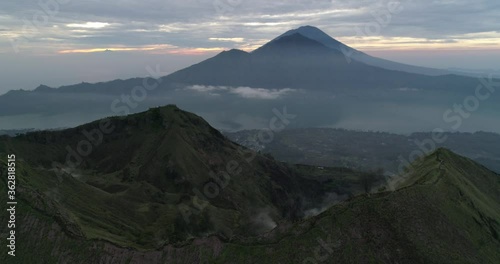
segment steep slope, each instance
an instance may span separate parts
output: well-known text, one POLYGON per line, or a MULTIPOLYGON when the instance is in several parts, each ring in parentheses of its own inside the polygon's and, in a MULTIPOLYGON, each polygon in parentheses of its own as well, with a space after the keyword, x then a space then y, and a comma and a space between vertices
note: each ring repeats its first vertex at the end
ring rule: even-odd
MULTIPOLYGON (((234 237, 230 240, 215 236, 200 238, 182 244, 166 245, 155 250, 139 251, 129 248, 118 247, 105 241, 89 240, 83 243, 77 232, 70 230, 61 230, 60 226, 72 226, 59 224, 46 225, 46 221, 50 216, 50 204, 46 203, 43 213, 27 204, 24 197, 20 205, 28 211, 21 218, 32 227, 37 229, 37 235, 26 238, 29 233, 22 232, 19 239, 23 242, 21 250, 29 250, 37 253, 24 254, 15 259, 23 263, 35 259, 53 263, 255 263, 471 263, 497 263, 500 259, 500 242, 498 234, 500 230, 500 176, 469 160, 444 149, 440 149, 427 157, 414 163, 411 170, 394 185, 400 188, 392 192, 359 196, 335 206, 320 215, 294 224, 283 223, 268 233, 255 237, 234 237)), ((64 214, 58 222, 64 222, 64 214)))
POLYGON ((229 245, 223 253, 221 262, 230 262, 238 258, 247 260, 259 252, 273 252, 264 263, 272 263, 278 261, 293 263, 318 262, 327 260, 333 263, 498 263, 500 259, 500 240, 498 234, 500 227, 500 175, 494 173, 468 159, 456 155, 445 149, 440 149, 424 159, 413 164, 412 169, 394 185, 400 187, 396 191, 367 196, 361 196, 333 207, 323 214, 284 230, 276 229, 272 240, 243 252, 243 246, 229 245))
POLYGON ((365 64, 390 70, 402 71, 410 73, 422 74, 426 75, 435 76, 450 74, 451 72, 445 70, 428 68, 424 67, 419 67, 401 63, 399 63, 371 56, 365 53, 350 47, 338 41, 326 34, 326 33, 315 27, 309 26, 303 26, 286 32, 277 38, 278 39, 284 36, 287 36, 295 34, 300 34, 306 37, 317 41, 330 48, 341 52, 345 55, 350 57, 353 60, 365 63, 365 64))
MULTIPOLYGON (((34 132, 14 138, 0 137, 0 154, 15 153, 18 158, 19 174, 19 196, 28 210, 19 213, 24 215, 33 210, 55 219, 63 229, 70 227, 71 234, 79 238, 105 240, 120 246, 142 249, 153 249, 168 243, 182 242, 190 238, 213 234, 224 237, 255 235, 273 228, 277 222, 295 220, 302 216, 308 202, 320 202, 324 191, 319 182, 300 177, 288 167, 228 141, 225 137, 198 116, 181 110, 174 106, 168 106, 121 118, 117 117, 105 119, 67 130, 34 132)), ((6 173, 2 164, 2 177, 6 173)))

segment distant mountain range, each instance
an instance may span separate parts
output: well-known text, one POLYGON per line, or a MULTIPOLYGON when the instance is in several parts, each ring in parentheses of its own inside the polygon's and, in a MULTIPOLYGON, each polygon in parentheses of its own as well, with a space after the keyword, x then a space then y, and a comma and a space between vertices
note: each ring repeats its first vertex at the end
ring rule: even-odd
POLYGON ((311 27, 302 27, 295 30, 289 31, 250 53, 239 50, 231 50, 220 54, 212 58, 172 74, 164 78, 169 83, 259 87, 271 89, 276 88, 294 88, 308 90, 322 90, 332 92, 346 92, 354 89, 361 90, 395 89, 405 87, 428 90, 445 90, 451 87, 456 92, 469 90, 477 81, 471 78, 452 75, 448 72, 404 65, 372 57, 349 47, 333 39, 317 28, 311 27), (427 76, 434 75, 439 77, 427 76))
MULTIPOLYGON (((0 129, 69 127, 109 115, 122 115, 145 110, 150 107, 172 103, 199 114, 221 129, 234 130, 249 128, 263 128, 272 109, 284 105, 301 113, 292 125, 298 127, 323 126, 347 126, 351 128, 367 123, 366 120, 379 120, 377 124, 391 123, 393 127, 385 126, 389 130, 408 132, 427 130, 446 125, 442 117, 446 109, 475 94, 477 87, 492 80, 450 74, 448 71, 406 65, 373 57, 342 44, 315 27, 305 26, 285 33, 250 53, 239 50, 225 51, 211 58, 156 80, 149 78, 137 78, 92 84, 84 83, 53 88, 42 85, 33 91, 12 91, 0 96, 0 129), (389 107, 397 111, 388 111, 389 107)), ((499 106, 497 97, 490 96, 475 113, 477 120, 491 120, 499 106)), ((460 129, 465 130, 477 129, 500 132, 500 127, 485 121, 482 128, 473 123, 460 129)), ((366 129, 380 129, 366 124, 366 129)))

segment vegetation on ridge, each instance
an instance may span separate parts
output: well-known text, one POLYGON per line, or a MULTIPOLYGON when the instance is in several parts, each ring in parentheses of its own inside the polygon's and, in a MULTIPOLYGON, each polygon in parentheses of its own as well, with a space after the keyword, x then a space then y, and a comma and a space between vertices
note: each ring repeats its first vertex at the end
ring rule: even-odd
MULTIPOLYGON (((461 157, 445 149, 440 149, 413 164, 412 169, 398 181, 396 191, 358 195, 329 208, 319 215, 304 218, 311 206, 321 204, 326 194, 343 190, 348 194, 349 178, 363 175, 351 170, 282 164, 268 157, 251 152, 229 141, 200 118, 170 105, 123 118, 115 117, 108 119, 111 129, 77 167, 70 167, 65 161, 69 146, 75 148, 82 140, 81 131, 92 131, 102 125, 102 120, 72 129, 48 132, 35 132, 13 138, 0 137, 0 159, 5 162, 6 153, 15 152, 18 158, 19 239, 17 263, 45 262, 50 263, 257 263, 304 263, 323 260, 338 263, 496 263, 500 260, 500 176, 466 158, 461 157), (197 199, 195 189, 203 190, 207 183, 217 183, 209 172, 229 171, 227 167, 233 160, 241 166, 241 172, 231 174, 229 183, 200 210, 192 204, 197 199), (56 173, 62 167, 66 173, 56 173), (188 214, 179 208, 188 208, 188 214)), ((1 178, 0 191, 6 191, 5 177, 1 178)), ((8 216, 1 214, 1 222, 8 216)), ((0 202, 5 202, 6 197, 2 196, 0 202)), ((2 166, 1 176, 6 173, 2 166)))

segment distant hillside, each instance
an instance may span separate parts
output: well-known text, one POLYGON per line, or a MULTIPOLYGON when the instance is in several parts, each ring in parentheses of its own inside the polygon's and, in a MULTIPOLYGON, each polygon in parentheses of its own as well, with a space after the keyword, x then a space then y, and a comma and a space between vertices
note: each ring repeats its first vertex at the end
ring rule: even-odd
POLYGON ((321 215, 290 226, 276 229, 261 240, 227 243, 216 260, 219 263, 232 263, 240 261, 251 264, 259 259, 258 263, 319 263, 323 261, 330 263, 498 263, 500 259, 500 175, 494 173, 468 159, 460 157, 445 149, 440 149, 413 165, 413 169, 399 185, 400 189, 393 192, 385 192, 370 196, 360 196, 333 207, 321 215))
POLYGON ((238 50, 224 52, 212 58, 181 70, 163 78, 164 81, 181 85, 190 85, 247 86, 271 89, 282 88, 288 88, 303 89, 308 91, 353 92, 352 90, 361 91, 388 90, 408 87, 430 91, 454 89, 453 91, 463 93, 471 90, 477 80, 473 78, 454 75, 431 76, 406 72, 394 69, 390 70, 381 67, 373 66, 357 60, 348 60, 343 52, 338 49, 333 49, 314 39, 309 38, 300 32, 282 35, 250 53, 238 50))
MULTIPOLYGON (((421 148, 427 151, 434 145, 430 141, 433 137, 432 133, 414 133, 408 136, 381 132, 369 132, 324 128, 306 128, 302 129, 288 129, 276 134, 272 142, 264 145, 258 138, 259 130, 242 131, 225 134, 233 141, 258 151, 271 154, 281 161, 320 166, 339 166, 366 170, 380 168, 395 173, 399 170, 400 165, 409 162, 410 154, 415 151, 421 152, 421 148)), ((441 136, 446 139, 443 143, 433 142, 435 147, 446 147, 459 154, 470 158, 494 171, 500 173, 500 135, 494 133, 479 132, 475 133, 445 133, 441 136)))
MULTIPOLYGON (((21 175, 31 176, 21 178, 20 186, 25 186, 20 193, 20 218, 23 228, 18 239, 20 255, 12 263, 29 263, 36 262, 59 263, 63 262, 78 263, 303 263, 314 261, 334 263, 497 263, 500 259, 500 242, 498 234, 500 230, 500 176, 469 160, 444 149, 440 149, 424 159, 413 164, 412 169, 402 178, 392 183, 397 189, 391 192, 357 196, 350 200, 334 206, 320 215, 294 223, 282 222, 270 232, 254 237, 236 236, 229 239, 219 235, 210 235, 194 238, 182 243, 159 245, 156 249, 142 250, 121 246, 117 236, 107 236, 115 229, 130 238, 134 236, 130 226, 121 224, 134 217, 146 216, 136 228, 155 226, 154 236, 159 236, 158 230, 170 226, 163 221, 154 224, 143 221, 157 215, 162 205, 154 206, 140 205, 148 194, 140 192, 142 184, 122 194, 115 193, 113 199, 104 191, 97 191, 90 187, 74 192, 64 194, 64 200, 54 199, 54 191, 31 189, 46 179, 34 176, 37 169, 24 166, 20 169, 21 175), (134 194, 126 208, 118 204, 117 198, 134 194), (83 219, 97 223, 94 229, 81 229, 83 219), (82 198, 77 211, 66 206, 82 198), (98 200, 104 199, 106 203, 98 203, 90 194, 99 195, 98 200), (104 235, 104 239, 96 238, 104 235)), ((79 180, 64 179, 57 190, 67 191, 80 185, 79 180)), ((143 237, 141 230, 137 235, 143 238, 145 243, 151 242, 150 238, 143 237)), ((249 191, 256 186, 250 183, 245 190, 249 191)))
MULTIPOLYGON (((73 254, 72 242, 80 241, 106 241, 120 247, 142 250, 152 250, 168 245, 183 245, 193 239, 212 235, 226 239, 259 235, 272 229, 279 223, 291 223, 311 214, 311 209, 341 200, 364 191, 360 179, 368 177, 380 182, 380 175, 337 169, 320 170, 315 167, 287 165, 238 145, 228 140, 200 117, 171 105, 124 117, 114 117, 100 120, 74 128, 57 131, 36 131, 14 137, 0 136, 0 148, 2 184, 0 188, 6 192, 6 155, 12 153, 16 155, 19 214, 21 224, 19 244, 24 254, 16 259, 24 264, 41 257, 49 262, 58 262, 48 256, 63 257, 66 249, 73 254), (36 240, 47 229, 66 239, 77 239, 62 245, 50 239, 36 240), (64 248, 53 255, 32 243, 48 244, 64 248), (37 247, 37 255, 28 254, 29 249, 37 247), (325 198, 332 193, 340 195, 333 199, 325 198), (34 221, 39 224, 28 224, 34 221)), ((7 215, 3 214, 0 220, 6 220, 7 215)))
POLYGON ((2 135, 15 136, 19 134, 22 134, 36 130, 34 129, 14 129, 12 130, 0 130, 0 136, 2 135))

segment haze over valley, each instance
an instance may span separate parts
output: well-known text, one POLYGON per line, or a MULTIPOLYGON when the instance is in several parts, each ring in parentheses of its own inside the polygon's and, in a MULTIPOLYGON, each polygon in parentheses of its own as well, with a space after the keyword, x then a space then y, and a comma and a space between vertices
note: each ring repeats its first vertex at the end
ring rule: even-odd
POLYGON ((214 57, 163 77, 161 68, 148 67, 151 77, 95 83, 84 83, 54 88, 42 85, 31 91, 12 91, 0 96, 1 120, 4 129, 20 129, 32 124, 29 128, 43 129, 75 126, 101 117, 139 112, 155 106, 173 103, 187 110, 200 114, 218 128, 229 131, 265 128, 274 107, 285 107, 297 117, 289 126, 296 127, 329 127, 402 133, 422 132, 436 130, 470 132, 483 131, 500 132, 500 124, 495 120, 499 105, 494 92, 499 81, 492 74, 479 77, 464 76, 454 72, 405 65, 373 57, 344 45, 315 27, 305 26, 287 32, 252 52, 237 50, 224 51, 214 57))
POLYGON ((332 1, 120 0, 110 2, 49 0, 36 2, 14 1, 0 3, 0 200, 0 236, 4 242, 0 255, 0 263, 142 264, 175 263, 321 263, 500 264, 500 36, 497 23, 500 5, 496 0, 464 1, 332 1))

